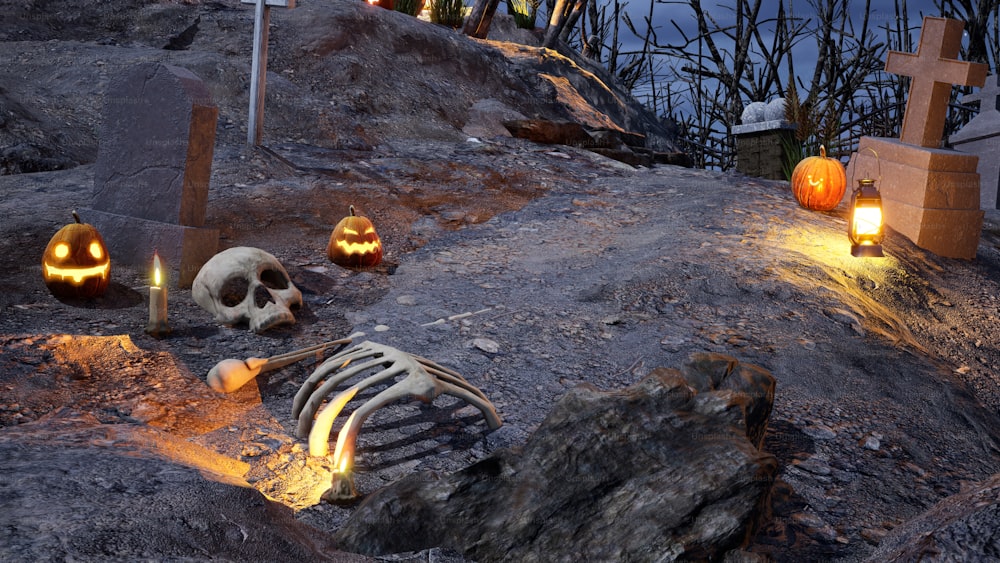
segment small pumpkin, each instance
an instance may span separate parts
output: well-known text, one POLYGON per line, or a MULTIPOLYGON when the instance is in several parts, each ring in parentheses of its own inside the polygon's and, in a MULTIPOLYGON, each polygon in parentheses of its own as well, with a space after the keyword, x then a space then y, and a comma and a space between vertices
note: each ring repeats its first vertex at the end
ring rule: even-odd
POLYGON ((350 208, 350 215, 344 218, 337 224, 332 233, 327 248, 327 256, 334 263, 340 266, 350 268, 357 268, 374 267, 381 262, 383 250, 380 239, 372 223, 368 218, 356 215, 353 204, 350 208))
POLYGON ((104 241, 97 229, 92 225, 83 223, 77 213, 72 211, 75 222, 62 227, 50 240, 43 254, 42 263, 43 279, 50 292, 57 297, 70 298, 90 298, 102 295, 107 289, 110 278, 110 258, 104 241))
POLYGON ((839 160, 827 157, 825 147, 820 145, 820 156, 811 156, 803 159, 794 168, 791 179, 791 185, 794 196, 801 206, 811 210, 828 211, 837 207, 841 201, 846 191, 846 173, 843 165, 839 160))

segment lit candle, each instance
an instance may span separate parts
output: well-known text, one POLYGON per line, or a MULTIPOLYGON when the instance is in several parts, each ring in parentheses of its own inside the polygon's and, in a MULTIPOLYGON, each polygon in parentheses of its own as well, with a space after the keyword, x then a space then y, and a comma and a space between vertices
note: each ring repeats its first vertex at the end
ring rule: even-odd
POLYGON ((146 328, 146 332, 156 337, 159 337, 170 333, 170 328, 167 323, 167 288, 165 282, 165 273, 162 271, 161 262, 158 255, 154 250, 153 267, 153 284, 150 288, 149 315, 149 320, 146 328))

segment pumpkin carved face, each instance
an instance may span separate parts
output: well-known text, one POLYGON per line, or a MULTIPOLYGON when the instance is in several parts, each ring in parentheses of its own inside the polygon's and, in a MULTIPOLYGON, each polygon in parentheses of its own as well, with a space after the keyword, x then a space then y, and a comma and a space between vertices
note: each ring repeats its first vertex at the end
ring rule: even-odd
POLYGON ((328 258, 334 263, 342 267, 353 268, 373 267, 379 264, 382 258, 382 244, 371 221, 367 218, 355 215, 355 208, 350 206, 350 215, 344 218, 337 224, 332 233, 328 244, 327 251, 328 258))
POLYGON ((843 165, 839 160, 826 157, 825 147, 820 145, 820 155, 805 158, 797 164, 792 173, 791 184, 794 196, 801 206, 811 210, 826 211, 834 209, 841 202, 846 190, 846 173, 843 165))
POLYGON ((57 297, 72 298, 90 298, 102 295, 107 288, 110 278, 110 260, 105 243, 96 228, 89 224, 83 224, 74 210, 73 215, 76 222, 64 226, 52 237, 43 254, 42 262, 43 278, 51 293, 57 297))

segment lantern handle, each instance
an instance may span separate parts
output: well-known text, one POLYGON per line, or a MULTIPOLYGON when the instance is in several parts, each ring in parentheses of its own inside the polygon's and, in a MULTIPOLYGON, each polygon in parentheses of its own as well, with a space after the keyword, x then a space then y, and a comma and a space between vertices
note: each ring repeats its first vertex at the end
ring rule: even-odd
MULTIPOLYGON (((877 182, 881 184, 881 164, 880 159, 876 151, 871 147, 864 147, 868 150, 872 152, 875 156, 877 164, 877 171, 878 175, 877 182)), ((856 166, 852 171, 852 184, 854 181, 856 176, 857 170, 860 166, 856 166)))

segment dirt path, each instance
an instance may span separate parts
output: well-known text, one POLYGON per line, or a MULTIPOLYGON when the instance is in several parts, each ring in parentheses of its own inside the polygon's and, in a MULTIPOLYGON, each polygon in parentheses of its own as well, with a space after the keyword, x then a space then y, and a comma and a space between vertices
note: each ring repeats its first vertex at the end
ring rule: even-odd
MULTIPOLYGON (((520 444, 565 390, 582 381, 608 390, 631 384, 657 366, 677 366, 694 351, 719 351, 771 369, 779 384, 766 446, 781 462, 772 523, 758 535, 752 549, 780 559, 859 560, 890 529, 959 489, 963 481, 980 481, 1000 468, 998 309, 1000 253, 995 222, 989 222, 977 262, 939 259, 890 234, 885 260, 852 259, 840 216, 799 209, 782 183, 669 167, 635 172, 585 152, 510 142, 502 144, 407 144, 343 159, 336 173, 298 173, 265 154, 253 156, 241 182, 225 182, 239 167, 237 153, 219 158, 209 215, 227 233, 226 246, 256 244, 281 258, 307 299, 297 325, 257 336, 241 328, 217 327, 183 289, 171 293, 172 338, 157 341, 144 334, 144 281, 124 270, 106 299, 92 304, 65 304, 49 296, 34 263, 69 209, 87 202, 88 166, 64 172, 0 178, 5 278, 0 334, 128 334, 140 349, 169 354, 184 372, 197 376, 223 358, 271 355, 363 330, 373 340, 423 355, 460 371, 493 400, 506 424, 488 435, 480 418, 444 398, 431 407, 390 405, 370 420, 359 442, 357 486, 365 493, 414 469, 455 470, 499 447, 520 444), (361 200, 383 234, 395 274, 348 272, 326 262, 322 250, 342 202, 361 200), (496 170, 497 188, 482 185, 476 172, 496 170), (261 228, 227 230, 236 217, 261 228), (451 170, 425 183, 427 170, 451 170)), ((291 490, 282 471, 305 454, 288 450, 295 441, 289 403, 310 366, 296 366, 261 379, 258 392, 264 408, 245 421, 240 432, 214 432, 198 440, 251 465, 248 479, 260 489, 301 508, 299 519, 321 529, 334 529, 350 510, 317 504, 300 490, 291 490), (254 452, 239 438, 258 433, 254 452)), ((0 425, 38 418, 59 404, 18 405, 0 399, 0 425)), ((237 401, 256 401, 257 388, 237 401)), ((6 378, 8 397, 18 384, 6 378)), ((25 353, 9 347, 9 358, 25 353)))

